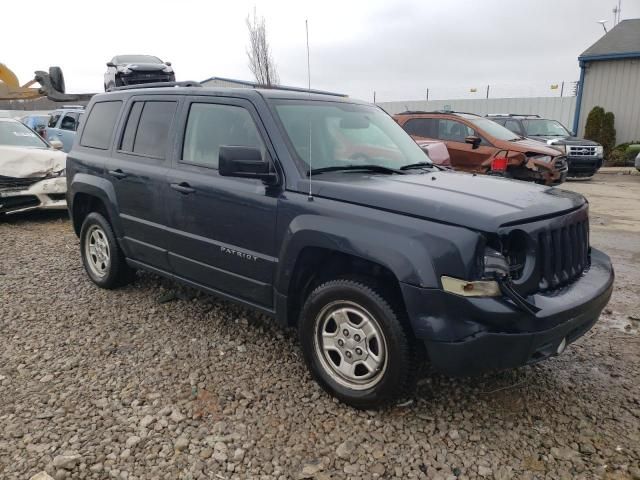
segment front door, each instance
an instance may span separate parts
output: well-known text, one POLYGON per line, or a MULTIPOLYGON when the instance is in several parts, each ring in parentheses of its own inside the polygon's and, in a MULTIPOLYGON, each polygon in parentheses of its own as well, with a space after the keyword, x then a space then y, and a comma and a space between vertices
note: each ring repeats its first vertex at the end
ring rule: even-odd
POLYGON ((484 138, 476 149, 473 145, 465 142, 465 138, 469 136, 481 136, 473 130, 473 129, 462 122, 450 119, 439 119, 438 126, 438 138, 446 143, 450 156, 452 165, 454 169, 472 172, 478 172, 485 171, 479 167, 496 151, 495 147, 491 146, 484 138))
POLYGON ((117 199, 118 212, 125 236, 122 240, 129 257, 150 266, 166 271, 170 270, 167 253, 167 242, 165 206, 168 191, 166 176, 170 166, 169 153, 173 144, 173 138, 170 133, 175 130, 171 128, 176 116, 178 104, 178 97, 154 95, 150 96, 133 97, 125 107, 124 127, 120 136, 116 141, 113 155, 107 162, 107 176, 113 185, 117 199))
POLYGON ((251 103, 245 100, 195 97, 189 99, 180 120, 182 139, 178 141, 171 170, 168 174, 167 215, 170 232, 169 243, 169 259, 172 269, 178 276, 226 295, 247 301, 268 309, 273 307, 273 277, 277 259, 277 249, 274 243, 279 190, 267 186, 261 180, 225 177, 218 174, 218 158, 220 146, 243 146, 260 148, 265 159, 275 159, 274 151, 269 144, 263 127, 251 103))

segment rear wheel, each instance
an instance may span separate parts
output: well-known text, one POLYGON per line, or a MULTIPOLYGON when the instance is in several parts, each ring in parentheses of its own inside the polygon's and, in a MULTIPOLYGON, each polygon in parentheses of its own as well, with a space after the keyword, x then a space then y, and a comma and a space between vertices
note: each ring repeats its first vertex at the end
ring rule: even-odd
POLYGON ((81 228, 80 239, 81 253, 84 267, 88 275, 94 283, 102 288, 111 289, 132 282, 136 272, 127 265, 123 254, 117 242, 111 226, 104 216, 96 212, 92 212, 86 217, 81 228))
POLYGON ((305 359, 314 377, 324 389, 344 402, 357 408, 379 407, 411 393, 415 386, 417 367, 415 341, 400 320, 401 314, 393 309, 390 302, 365 283, 348 280, 336 280, 322 284, 311 293, 305 303, 299 325, 299 335, 305 359))

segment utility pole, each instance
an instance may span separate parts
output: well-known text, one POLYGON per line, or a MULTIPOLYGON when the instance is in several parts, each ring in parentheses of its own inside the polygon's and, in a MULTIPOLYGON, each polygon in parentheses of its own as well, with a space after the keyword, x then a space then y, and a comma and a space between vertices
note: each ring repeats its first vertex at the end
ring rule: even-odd
POLYGON ((486 95, 486 99, 490 98, 489 97, 490 86, 488 85, 487 84, 486 95))
POLYGON ((563 93, 564 87, 565 82, 563 81, 562 80, 561 86, 560 97, 563 97, 563 93))
POLYGON ((427 88, 426 91, 426 99, 428 102, 429 98, 429 88, 427 88))
POLYGON ((373 91, 373 103, 376 104, 376 91, 373 91))

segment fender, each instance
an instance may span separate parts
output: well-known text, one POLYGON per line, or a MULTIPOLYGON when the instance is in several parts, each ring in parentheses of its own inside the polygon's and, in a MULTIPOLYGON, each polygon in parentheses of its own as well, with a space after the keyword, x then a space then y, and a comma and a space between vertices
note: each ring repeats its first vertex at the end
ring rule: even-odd
MULTIPOLYGON (((290 283, 298 257, 305 247, 318 247, 362 258, 381 265, 391 271, 399 281, 424 288, 440 288, 439 272, 432 260, 435 257, 446 258, 450 263, 462 265, 463 260, 458 255, 458 247, 450 240, 453 227, 444 225, 430 224, 430 232, 425 232, 423 222, 421 232, 409 225, 397 228, 382 228, 375 222, 356 222, 354 218, 330 217, 314 214, 303 214, 296 217, 290 222, 281 243, 278 270, 276 274, 275 289, 284 295, 289 289, 290 283)), ((465 229, 456 229, 458 238, 465 229)), ((386 225, 389 226, 387 215, 386 225)))
POLYGON ((112 227, 117 238, 121 238, 123 235, 122 228, 119 219, 119 213, 116 208, 117 203, 114 188, 110 181, 104 178, 84 173, 76 173, 68 186, 68 190, 74 194, 70 198, 69 213, 73 216, 73 206, 75 194, 84 193, 100 199, 105 206, 110 217, 112 227))

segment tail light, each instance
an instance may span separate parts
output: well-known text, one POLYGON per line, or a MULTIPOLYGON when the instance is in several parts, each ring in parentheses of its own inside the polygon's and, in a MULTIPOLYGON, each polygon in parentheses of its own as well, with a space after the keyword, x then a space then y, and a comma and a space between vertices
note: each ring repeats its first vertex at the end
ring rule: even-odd
POLYGON ((492 160, 491 165, 491 170, 494 171, 506 171, 508 163, 508 159, 505 157, 497 157, 492 160))

